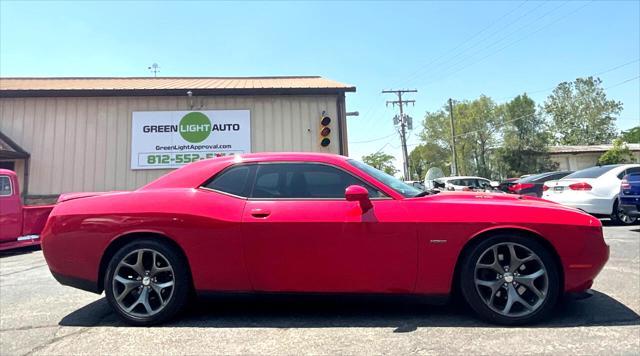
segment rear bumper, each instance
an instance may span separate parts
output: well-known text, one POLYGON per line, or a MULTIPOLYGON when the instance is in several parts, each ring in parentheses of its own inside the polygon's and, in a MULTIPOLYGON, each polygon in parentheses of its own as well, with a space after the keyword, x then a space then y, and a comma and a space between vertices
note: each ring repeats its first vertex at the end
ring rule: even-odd
POLYGON ((578 196, 573 192, 564 192, 566 193, 554 194, 543 194, 542 198, 548 200, 567 206, 579 209, 593 215, 609 215, 612 213, 613 201, 609 198, 590 196, 578 196))
POLYGON ((564 298, 571 300, 581 300, 589 298, 593 296, 594 295, 594 291, 592 289, 588 289, 583 291, 577 292, 566 293, 564 298))
POLYGON ((90 281, 74 277, 67 276, 51 271, 51 272, 54 277, 59 283, 63 285, 72 287, 91 292, 98 294, 102 294, 102 289, 98 287, 96 281, 90 281))
POLYGON ((620 207, 625 213, 627 215, 631 217, 640 217, 640 212, 638 206, 636 205, 621 204, 620 207))

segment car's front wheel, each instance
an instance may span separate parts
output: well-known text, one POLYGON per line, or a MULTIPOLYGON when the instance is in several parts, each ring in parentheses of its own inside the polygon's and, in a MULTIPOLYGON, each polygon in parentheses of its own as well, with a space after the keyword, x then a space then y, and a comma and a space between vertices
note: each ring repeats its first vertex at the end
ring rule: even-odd
POLYGON ((190 287, 188 270, 184 258, 166 243, 150 239, 133 241, 126 245, 114 254, 109 263, 104 281, 104 287, 107 299, 119 316, 129 324, 143 326, 157 324, 168 320, 176 315, 186 303, 190 287))
POLYGON ((548 250, 534 239, 526 236, 496 235, 484 240, 474 246, 463 262, 460 272, 462 293, 466 301, 479 316, 488 321, 506 325, 517 325, 534 323, 548 316, 557 302, 561 288, 559 274, 559 267, 554 258, 548 250))

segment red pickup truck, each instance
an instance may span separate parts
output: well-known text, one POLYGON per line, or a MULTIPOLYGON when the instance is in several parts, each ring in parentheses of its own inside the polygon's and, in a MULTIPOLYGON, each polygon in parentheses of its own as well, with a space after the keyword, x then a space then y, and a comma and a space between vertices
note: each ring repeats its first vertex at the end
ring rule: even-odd
POLYGON ((54 205, 34 206, 23 206, 20 196, 18 180, 15 172, 10 170, 0 169, 0 251, 15 248, 40 244, 40 233, 43 228, 54 205))

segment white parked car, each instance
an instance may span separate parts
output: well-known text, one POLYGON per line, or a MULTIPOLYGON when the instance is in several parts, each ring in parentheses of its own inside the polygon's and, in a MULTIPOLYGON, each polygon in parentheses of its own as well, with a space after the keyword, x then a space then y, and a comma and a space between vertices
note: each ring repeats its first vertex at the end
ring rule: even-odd
POLYGON ((479 177, 469 176, 455 176, 453 177, 444 177, 433 180, 434 189, 454 191, 477 190, 493 190, 498 184, 497 182, 493 182, 488 179, 479 177))
POLYGON ((610 217, 614 222, 622 224, 634 224, 638 218, 627 216, 618 205, 618 197, 622 177, 631 172, 640 171, 640 165, 636 164, 614 165, 597 166, 577 171, 559 180, 545 182, 542 198, 579 209, 596 216, 605 217, 610 217))

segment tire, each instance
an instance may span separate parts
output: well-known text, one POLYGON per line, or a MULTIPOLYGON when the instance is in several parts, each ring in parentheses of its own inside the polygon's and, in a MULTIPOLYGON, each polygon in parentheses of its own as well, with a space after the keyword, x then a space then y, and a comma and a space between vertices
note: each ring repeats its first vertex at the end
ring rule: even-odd
POLYGON ((167 243, 151 239, 140 239, 127 244, 115 253, 109 262, 104 280, 104 287, 107 300, 122 320, 129 324, 136 326, 149 326, 165 322, 176 316, 183 308, 187 301, 191 287, 190 276, 186 261, 180 253, 167 243))
POLYGON ((619 208, 619 202, 617 198, 614 203, 612 213, 610 217, 613 223, 619 225, 633 225, 638 221, 638 217, 631 217, 626 214, 623 210, 619 208))
POLYGON ((504 325, 519 325, 535 323, 548 317, 556 305, 561 294, 560 268, 551 252, 544 246, 532 238, 515 234, 498 234, 482 240, 471 248, 463 259, 460 272, 460 286, 463 297, 479 317, 489 322, 504 325), (515 250, 516 258, 511 257, 515 250), (505 270, 504 265, 511 268, 505 270))

